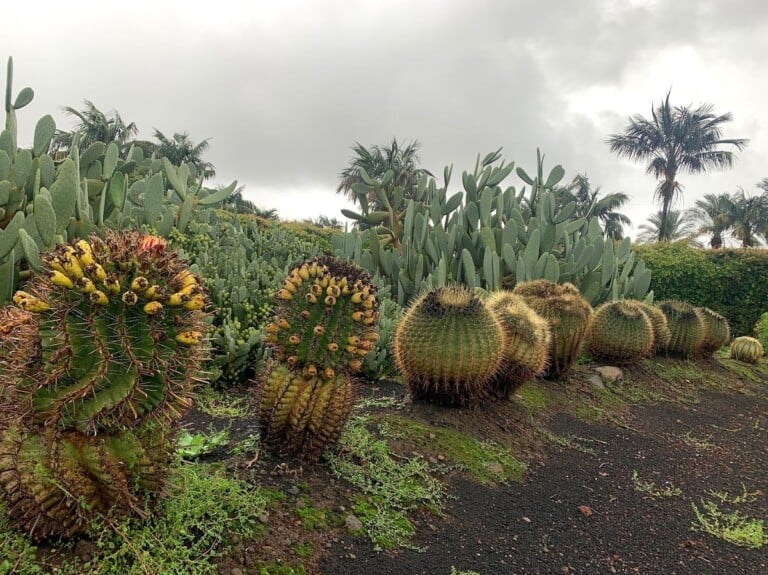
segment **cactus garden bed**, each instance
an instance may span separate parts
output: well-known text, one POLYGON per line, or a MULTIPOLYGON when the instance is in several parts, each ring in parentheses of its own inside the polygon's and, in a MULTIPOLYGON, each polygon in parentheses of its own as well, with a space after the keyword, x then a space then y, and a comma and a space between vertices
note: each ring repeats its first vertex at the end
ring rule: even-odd
POLYGON ((707 363, 655 358, 625 371, 622 381, 595 383, 593 365, 578 365, 566 385, 536 380, 518 390, 511 402, 497 402, 469 410, 408 403, 402 385, 395 382, 359 383, 356 406, 338 452, 311 466, 260 451, 253 403, 247 390, 222 396, 205 392, 186 419, 181 451, 184 457, 162 503, 167 515, 148 528, 102 526, 64 546, 45 541, 34 548, 3 523, 0 544, 0 573, 128 573, 323 574, 580 573, 759 573, 768 572, 765 478, 768 473, 768 366, 739 364, 721 356, 707 363))

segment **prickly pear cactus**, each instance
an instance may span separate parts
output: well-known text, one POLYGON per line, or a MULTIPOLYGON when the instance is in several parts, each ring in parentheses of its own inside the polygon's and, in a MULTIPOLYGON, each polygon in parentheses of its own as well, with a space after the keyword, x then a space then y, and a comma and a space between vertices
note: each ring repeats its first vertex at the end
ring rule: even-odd
POLYGON ((531 308, 549 322, 552 335, 549 356, 549 364, 544 376, 553 379, 562 379, 579 356, 593 312, 592 308, 582 296, 577 288, 571 284, 557 284, 547 280, 535 280, 517 284, 512 292, 522 297, 531 308))
POLYGON ((147 494, 158 491, 166 474, 174 444, 175 422, 190 403, 191 389, 206 353, 202 333, 207 298, 198 280, 162 239, 134 232, 109 232, 103 240, 95 237, 60 246, 43 256, 43 270, 13 297, 18 309, 0 309, 0 492, 13 522, 36 539, 57 535, 66 537, 85 531, 93 519, 108 513, 114 519, 138 509, 147 494))
POLYGON ((764 354, 764 349, 760 341, 754 338, 746 336, 742 336, 734 339, 730 348, 730 358, 747 363, 756 364, 764 354))
POLYGON ((642 302, 638 300, 634 300, 635 302, 647 316, 651 322, 654 333, 654 344, 653 353, 665 352, 671 338, 671 334, 666 317, 662 311, 658 307, 642 302))
POLYGON ((625 300, 619 300, 611 302, 607 302, 597 308, 587 332, 588 350, 591 356, 602 361, 625 364, 632 364, 652 354, 654 343, 654 333, 653 326, 647 315, 636 302, 625 300))
POLYGON ((500 319, 505 334, 504 357, 498 373, 491 382, 491 392, 498 397, 506 398, 527 381, 541 374, 546 370, 551 336, 548 322, 536 313, 522 298, 508 291, 500 291, 490 294, 485 303, 500 319))
POLYGON ((22 369, 16 385, 39 422, 62 430, 73 429, 89 434, 132 427, 143 418, 172 419, 191 405, 190 394, 204 355, 202 336, 206 297, 198 280, 163 240, 135 232, 127 233, 108 232, 104 241, 96 237, 58 246, 44 257, 45 272, 35 277, 25 290, 15 293, 14 302, 25 311, 37 314, 41 348, 41 361, 31 370, 22 369))
POLYGON ((699 353, 705 357, 710 357, 728 343, 731 338, 730 326, 728 321, 725 317, 710 309, 705 307, 700 307, 698 310, 704 322, 704 338, 702 343, 699 348, 699 353))
POLYGON ((473 292, 462 286, 446 286, 431 291, 418 298, 405 313, 394 334, 394 354, 396 365, 408 384, 413 398, 448 405, 465 405, 487 396, 489 383, 499 370, 504 358, 505 336, 501 321, 473 292))
POLYGON ((290 270, 283 286, 276 294, 278 304, 275 316, 267 326, 265 340, 272 348, 275 361, 267 369, 260 387, 260 422, 267 449, 297 455, 309 460, 316 460, 323 449, 336 442, 349 415, 352 403, 352 388, 350 375, 360 369, 363 359, 377 341, 378 302, 375 289, 367 273, 357 266, 332 257, 322 256, 303 263, 290 270))
POLYGON ((668 354, 684 357, 691 357, 698 353, 705 337, 705 325, 701 313, 693 306, 686 302, 675 300, 668 300, 657 303, 657 307, 663 312, 667 320, 671 336, 666 350, 668 354))

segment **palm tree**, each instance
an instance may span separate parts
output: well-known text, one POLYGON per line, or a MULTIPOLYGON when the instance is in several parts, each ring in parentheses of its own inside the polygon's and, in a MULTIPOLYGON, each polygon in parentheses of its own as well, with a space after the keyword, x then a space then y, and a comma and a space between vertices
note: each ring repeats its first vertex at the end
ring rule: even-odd
POLYGON ((244 198, 243 193, 245 186, 239 186, 227 199, 226 203, 223 208, 234 213, 239 214, 255 215, 266 219, 278 221, 279 219, 277 209, 264 209, 260 208, 253 202, 244 198))
POLYGON ((559 207, 564 206, 572 201, 576 203, 575 218, 591 216, 597 217, 603 226, 604 236, 615 240, 621 240, 624 235, 624 225, 631 225, 631 220, 625 215, 617 211, 629 201, 629 197, 625 193, 617 192, 600 197, 600 186, 593 188, 586 174, 578 174, 570 185, 554 188, 555 197, 559 207))
POLYGON ((706 194, 702 199, 696 200, 694 208, 688 210, 689 215, 698 225, 697 235, 712 235, 709 244, 711 248, 718 249, 723 247, 723 235, 733 226, 734 208, 735 208, 733 198, 727 193, 719 194, 706 194))
POLYGON ((660 210, 647 219, 647 223, 639 226, 640 233, 637 238, 637 243, 652 243, 658 241, 671 241, 686 240, 695 245, 699 245, 695 238, 698 232, 694 221, 689 215, 678 210, 670 209, 666 215, 666 225, 662 210, 660 210), (659 240, 659 233, 664 224, 668 234, 667 240, 659 240))
MULTIPOLYGON (((360 172, 361 167, 371 178, 378 179, 391 169, 394 173, 393 178, 385 188, 385 192, 390 192, 400 186, 404 191, 405 199, 413 197, 413 191, 419 179, 423 175, 433 176, 428 170, 417 167, 420 158, 417 152, 421 145, 416 139, 403 148, 394 137, 389 146, 372 145, 369 149, 358 142, 351 148, 356 155, 350 159, 349 166, 343 169, 340 175, 340 182, 336 189, 337 193, 342 193, 355 202, 359 201, 358 195, 352 189, 354 184, 363 182, 360 172)), ((375 195, 370 195, 369 200, 371 210, 375 211, 383 208, 375 195)))
POLYGON ((125 123, 117 111, 113 110, 110 116, 99 110, 94 103, 84 99, 85 109, 80 110, 70 107, 63 108, 66 113, 79 119, 79 123, 75 125, 74 130, 69 132, 57 130, 52 141, 52 152, 65 152, 70 150, 75 133, 80 132, 80 149, 83 150, 96 141, 107 143, 115 142, 122 148, 139 132, 135 123, 125 123))
POLYGON ((674 201, 682 192, 682 185, 676 180, 678 172, 701 173, 709 169, 728 168, 732 166, 735 153, 719 148, 724 145, 730 145, 741 151, 749 141, 745 139, 722 139, 722 126, 733 119, 730 113, 715 116, 712 104, 702 104, 695 108, 670 106, 670 91, 665 98, 652 112, 652 118, 648 119, 638 114, 629 118, 629 122, 623 133, 610 135, 607 141, 612 152, 631 160, 649 162, 646 171, 659 180, 654 196, 661 204, 658 241, 668 241, 672 238, 670 212, 674 201))
POLYGON ((158 156, 166 156, 172 164, 179 166, 185 163, 190 163, 194 165, 198 173, 202 173, 205 180, 215 176, 215 167, 209 162, 202 160, 202 155, 209 149, 209 139, 205 139, 198 143, 193 142, 187 132, 177 133, 175 132, 171 138, 168 137, 155 127, 154 132, 154 137, 158 140, 157 151, 158 156))
POLYGON ((741 241, 742 247, 754 247, 760 245, 759 236, 768 237, 768 195, 764 193, 758 196, 747 196, 742 188, 733 197, 732 226, 732 236, 741 241))

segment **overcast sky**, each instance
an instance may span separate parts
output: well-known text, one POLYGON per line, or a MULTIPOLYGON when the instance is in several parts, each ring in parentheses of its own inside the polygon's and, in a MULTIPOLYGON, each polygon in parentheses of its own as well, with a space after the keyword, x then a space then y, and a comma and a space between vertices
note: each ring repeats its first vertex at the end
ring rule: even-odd
POLYGON ((283 219, 339 215, 346 201, 334 191, 355 141, 367 145, 419 139, 423 166, 438 174, 446 164, 454 164, 453 190, 459 190, 461 170, 473 167, 476 156, 503 147, 506 159, 533 172, 537 146, 546 154, 546 166, 562 164, 569 179, 582 172, 605 192, 626 192, 633 200, 626 211, 637 227, 656 208, 651 200, 655 184, 643 166, 615 158, 605 143, 606 136, 623 129, 629 114, 648 114, 671 87, 673 105, 712 103, 717 113, 732 112, 725 136, 751 139, 730 172, 678 176, 684 188, 683 209, 706 193, 756 191, 755 183, 768 175, 768 3, 763 0, 430 0, 181 1, 130 0, 4 2, 0 27, 4 58, 14 56, 16 92, 26 85, 35 89, 35 101, 19 113, 20 135, 30 141, 36 119, 51 112, 59 127, 70 128, 74 122, 62 112, 62 106, 81 108, 85 98, 104 111, 118 110, 125 121, 134 121, 147 140, 155 127, 168 135, 186 130, 195 142, 210 137, 208 159, 217 167, 217 184, 236 180, 246 186, 246 196, 262 208, 276 208, 283 219))

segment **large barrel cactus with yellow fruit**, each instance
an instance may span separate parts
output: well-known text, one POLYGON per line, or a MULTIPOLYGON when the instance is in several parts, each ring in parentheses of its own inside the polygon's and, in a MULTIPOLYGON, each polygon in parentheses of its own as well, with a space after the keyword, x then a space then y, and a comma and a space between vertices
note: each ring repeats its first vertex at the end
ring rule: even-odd
POLYGON ((551 331, 551 339, 548 366, 544 376, 553 379, 563 379, 580 354, 587 330, 593 315, 592 308, 575 286, 569 283, 559 284, 544 279, 518 283, 512 292, 523 298, 528 305, 549 323, 551 331))
POLYGON ((492 394, 505 399, 527 381, 541 374, 546 370, 551 336, 548 322, 540 316, 519 296, 509 291, 502 290, 492 293, 485 302, 501 321, 505 335, 503 360, 499 370, 491 382, 490 389, 492 394))
POLYGON ((588 351, 591 356, 599 360, 625 364, 631 364, 636 363, 652 354, 654 345, 654 332, 653 325, 648 316, 636 302, 627 300, 618 300, 604 303, 596 309, 594 315, 587 332, 588 351))
POLYGON ((200 281, 163 239, 137 232, 107 232, 105 236, 60 245, 43 256, 43 267, 13 299, 19 309, 5 308, 0 317, 12 319, 13 327, 0 330, 0 490, 12 519, 33 537, 70 536, 85 530, 93 517, 110 512, 114 517, 138 509, 143 495, 161 485, 174 447, 175 423, 191 404, 192 391, 207 352, 203 336, 207 299, 200 281))
POLYGON ((500 320, 473 292, 463 286, 442 286, 422 295, 409 308, 395 330, 393 345, 396 366, 408 384, 412 398, 447 405, 466 405, 488 396, 490 382, 500 369, 504 356, 505 333, 500 320))
POLYGON ((367 272, 354 265, 332 257, 323 256, 302 263, 290 270, 283 286, 276 294, 278 304, 274 319, 265 327, 267 344, 271 346, 274 360, 264 372, 259 388, 259 408, 263 442, 268 449, 313 460, 317 459, 323 450, 337 441, 351 410, 353 395, 351 375, 361 368, 362 360, 377 340, 378 302, 375 289, 367 272))
POLYGON ((666 350, 668 354, 687 358, 696 355, 704 341, 705 335, 705 327, 704 320, 700 311, 689 303, 677 300, 666 300, 656 304, 666 317, 671 336, 666 350))

